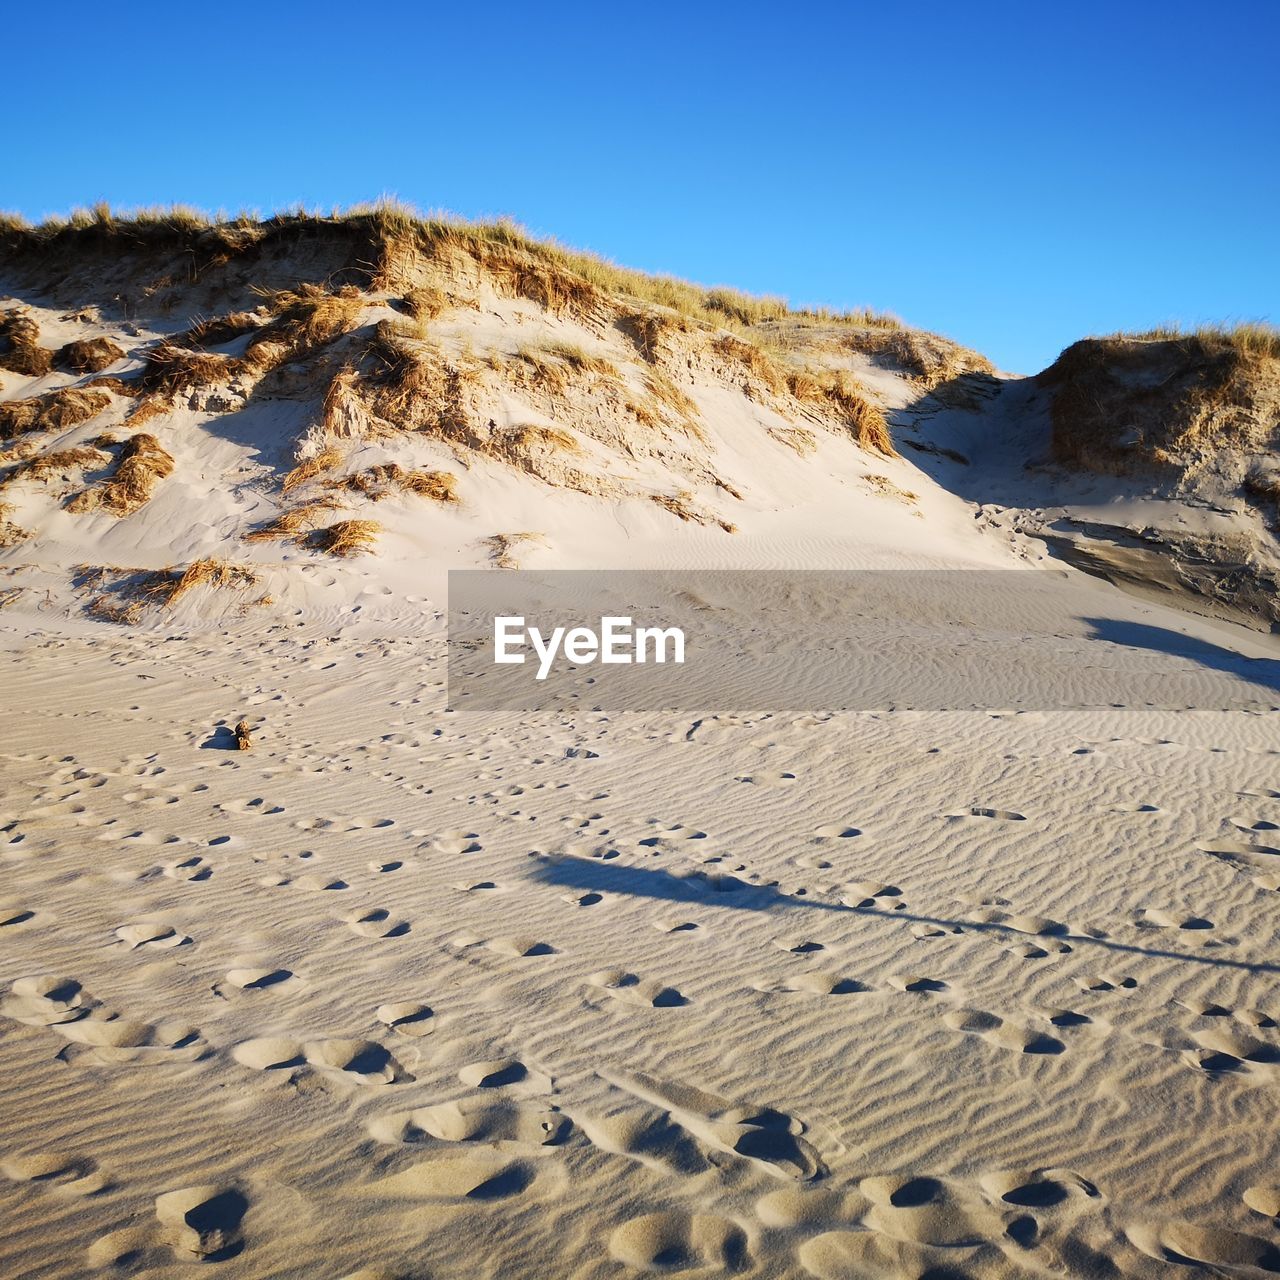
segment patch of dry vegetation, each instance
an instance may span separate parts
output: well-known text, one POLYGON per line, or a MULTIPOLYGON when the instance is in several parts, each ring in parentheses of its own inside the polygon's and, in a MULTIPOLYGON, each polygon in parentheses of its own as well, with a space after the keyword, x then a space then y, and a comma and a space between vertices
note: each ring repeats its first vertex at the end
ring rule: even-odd
POLYGON ((456 490, 456 478, 452 473, 440 471, 407 470, 394 463, 378 465, 329 482, 329 486, 356 492, 377 502, 397 491, 411 493, 442 504, 457 504, 459 500, 456 490))
POLYGON ((215 589, 240 589, 256 586, 260 579, 252 569, 211 557, 194 561, 183 570, 167 569, 151 575, 136 587, 145 603, 172 609, 184 595, 200 587, 215 589))
POLYGON ((105 465, 111 457, 101 449, 91 446, 77 446, 35 454, 11 466, 0 479, 0 488, 20 480, 33 480, 46 481, 51 478, 70 480, 74 475, 88 468, 105 465))
POLYGON ((291 540, 301 542, 334 511, 341 508, 343 504, 333 496, 323 496, 299 507, 284 511, 267 524, 244 535, 246 541, 291 540))
POLYGON ((65 344, 54 357, 54 363, 61 369, 76 373, 99 373, 124 357, 125 353, 122 348, 106 337, 78 340, 65 344))
POLYGON ((693 505, 693 495, 687 491, 682 491, 672 494, 651 494, 651 501, 677 517, 684 522, 691 522, 703 526, 714 525, 729 533, 737 533, 737 526, 713 514, 702 510, 693 505))
POLYGON ((261 372, 303 357, 331 344, 354 328, 364 307, 364 300, 359 290, 349 284, 332 293, 315 284, 303 284, 296 289, 267 295, 265 306, 273 320, 258 332, 248 345, 244 359, 249 366, 261 372))
POLYGON ((10 439, 29 432, 63 430, 88 420, 111 404, 110 394, 101 390, 84 390, 77 388, 64 388, 25 399, 0 403, 0 439, 10 439))
POLYGON ((849 333, 841 339, 845 349, 869 356, 875 362, 906 374, 923 390, 932 390, 944 383, 968 374, 994 374, 994 367, 986 357, 938 335, 919 330, 899 328, 870 328, 849 333))
POLYGON ((363 519, 344 520, 313 531, 306 537, 306 545, 315 550, 337 557, 348 557, 371 550, 383 528, 377 521, 363 519))
POLYGON ((440 288, 434 285, 422 284, 409 289, 404 296, 403 301, 406 311, 422 326, 439 316, 451 305, 448 295, 440 288))
POLYGON ((1275 447, 1280 416, 1280 332, 1267 326, 1249 325, 1236 328, 1207 327, 1186 333, 1172 330, 1084 339, 1067 348, 1036 380, 1051 391, 1052 456, 1060 463, 1108 474, 1147 469, 1183 477, 1212 462, 1216 456, 1275 447))
POLYGON ((881 409, 871 401, 855 378, 845 370, 826 371, 816 379, 816 390, 807 384, 802 388, 804 397, 794 384, 790 387, 797 400, 808 396, 810 403, 817 403, 833 411, 860 447, 892 457, 898 456, 892 442, 887 421, 881 409))
MULTIPOLYGON (((259 577, 251 568, 208 557, 193 562, 184 569, 170 568, 157 571, 112 570, 104 566, 77 566, 73 580, 77 588, 98 591, 85 606, 85 612, 97 619, 123 625, 136 625, 153 609, 171 610, 186 594, 200 588, 215 590, 242 590, 257 585, 259 577)), ((266 603, 268 598, 264 597, 257 603, 266 603)))
POLYGON ((17 545, 31 536, 30 532, 6 517, 10 508, 0 503, 0 550, 7 549, 17 545))
POLYGON ((67 510, 76 514, 102 511, 117 517, 129 516, 148 502, 159 482, 173 473, 175 461, 154 436, 147 433, 139 433, 130 437, 121 448, 113 473, 103 482, 78 494, 67 506, 67 510))
POLYGON ((330 444, 311 457, 304 459, 285 475, 282 482, 282 492, 287 493, 341 466, 344 460, 344 451, 330 444))
POLYGON ((49 372, 53 361, 53 353, 39 345, 39 328, 36 322, 22 311, 14 309, 0 313, 0 368, 31 377, 37 377, 49 372))
POLYGON ((535 532, 513 532, 494 534, 482 540, 482 545, 487 548, 492 563, 498 568, 510 570, 520 569, 519 563, 514 553, 519 547, 531 544, 546 546, 545 535, 535 532))
POLYGON ((414 268, 424 260, 468 259, 486 271, 502 293, 526 298, 555 313, 573 312, 584 318, 597 317, 608 299, 627 298, 646 306, 666 308, 705 327, 742 330, 782 320, 826 326, 901 327, 894 317, 864 309, 790 308, 783 299, 756 296, 724 287, 709 288, 672 277, 626 269, 598 256, 534 238, 512 221, 478 222, 421 215, 409 207, 387 200, 338 213, 289 212, 264 219, 247 214, 215 218, 183 206, 116 213, 104 204, 33 226, 13 217, 0 224, 0 254, 25 264, 54 263, 93 254, 170 255, 189 281, 199 278, 210 269, 252 254, 261 257, 275 245, 284 250, 303 240, 345 247, 346 271, 363 274, 370 288, 417 287, 414 268))

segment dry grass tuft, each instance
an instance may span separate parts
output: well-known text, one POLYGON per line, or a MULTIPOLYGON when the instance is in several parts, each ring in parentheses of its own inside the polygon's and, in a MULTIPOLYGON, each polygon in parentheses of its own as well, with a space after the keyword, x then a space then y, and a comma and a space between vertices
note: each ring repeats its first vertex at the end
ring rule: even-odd
POLYGON ((199 320, 175 340, 180 344, 200 349, 226 344, 245 334, 261 327, 261 320, 252 312, 241 311, 199 320))
POLYGON ((772 395, 781 395, 787 390, 787 381, 785 373, 758 345, 725 333, 712 341, 712 350, 727 362, 741 367, 747 374, 745 389, 750 394, 762 387, 772 395))
POLYGON ((737 533, 737 526, 710 513, 701 510, 693 505, 693 495, 686 490, 673 494, 650 494, 651 501, 676 516, 682 521, 695 523, 704 526, 715 525, 728 533, 737 533))
POLYGON ((541 341, 523 344, 517 349, 515 360, 507 362, 497 355, 490 358, 490 366, 500 372, 511 372, 519 383, 526 383, 553 396, 563 395, 576 378, 595 376, 621 382, 621 375, 616 365, 606 359, 588 352, 578 345, 561 341, 541 341))
POLYGON ((375 369, 365 382, 371 411, 380 419, 400 429, 422 432, 446 441, 473 440, 467 404, 468 390, 479 383, 478 369, 447 360, 437 347, 411 347, 406 340, 407 335, 391 322, 379 322, 366 352, 375 369))
MULTIPOLYGON (((0 589, 0 611, 17 602, 26 591, 26 588, 20 587, 0 589)), ((2 529, 0 529, 0 537, 3 536, 2 529)))
POLYGON ((30 532, 13 522, 0 515, 0 549, 7 549, 19 544, 31 536, 30 532))
POLYGON ((433 285, 423 284, 406 291, 403 299, 404 305, 409 314, 422 325, 442 314, 451 305, 448 295, 441 289, 433 285))
POLYGON ((185 570, 165 570, 152 575, 137 585, 136 590, 146 603, 171 608, 190 591, 206 586, 215 589, 238 589, 256 586, 260 579, 253 570, 245 566, 232 564, 216 558, 206 558, 192 562, 185 570))
POLYGON ((801 457, 806 457, 816 451, 818 442, 815 434, 806 428, 797 426, 767 428, 769 435, 795 452, 801 457))
POLYGON ((488 549, 491 561, 498 569, 517 570, 520 566, 514 553, 519 547, 530 544, 546 545, 545 535, 535 532, 497 533, 482 540, 482 545, 488 549))
POLYGON ((300 542, 335 510, 340 509, 343 504, 332 496, 326 496, 314 500, 300 507, 282 512, 270 523, 244 535, 246 542, 289 539, 300 542))
POLYGON ((457 504, 460 500, 456 491, 456 478, 451 472, 412 470, 402 473, 396 478, 396 482, 403 490, 442 504, 457 504))
POLYGON ((643 359, 650 364, 658 364, 668 354, 670 341, 675 335, 690 333, 693 327, 685 317, 670 311, 635 312, 622 316, 616 322, 618 328, 631 342, 643 359))
POLYGON ((182 391, 230 382, 242 372, 243 362, 224 355, 192 351, 165 339, 144 353, 145 368, 134 384, 137 394, 155 396, 165 401, 182 391))
POLYGON ((383 528, 377 521, 356 519, 343 521, 313 531, 307 536, 306 545, 313 549, 338 557, 348 557, 371 550, 383 528))
POLYGON ((316 478, 341 466, 344 460, 344 452, 335 446, 329 444, 313 457, 300 461, 282 480, 282 492, 287 493, 316 478))
POLYGON ((824 400, 836 410, 845 426, 853 436, 859 446, 892 457, 898 456, 892 442, 887 421, 881 409, 868 399, 859 383, 847 372, 840 370, 821 380, 821 394, 824 400))
POLYGON ((333 294, 313 284, 304 284, 295 291, 284 291, 267 296, 266 307, 274 319, 257 334, 249 344, 244 358, 248 365, 262 373, 288 362, 301 358, 332 343, 355 327, 364 306, 364 299, 354 286, 345 286, 333 294))
POLYGON ((76 373, 98 373, 123 358, 125 354, 122 348, 108 338, 99 337, 74 341, 63 346, 54 357, 54 362, 59 368, 76 373))
POLYGON ((66 508, 75 514, 102 511, 117 517, 128 516, 146 504, 159 482, 174 471, 175 461, 154 436, 147 433, 138 433, 127 440, 122 448, 111 476, 100 484, 77 495, 66 508))
POLYGON ((579 454, 583 451, 575 438, 561 429, 537 424, 521 424, 494 431, 483 451, 499 460, 521 464, 533 454, 546 451, 579 454))
POLYGON ((37 377, 49 372, 53 361, 53 353, 38 344, 39 328, 36 322, 20 310, 8 310, 0 314, 0 368, 28 376, 37 377))
POLYGON ((105 391, 64 388, 34 397, 0 404, 0 439, 7 439, 32 431, 64 430, 91 418, 111 404, 110 396, 105 391))
POLYGON ((886 476, 877 474, 868 474, 864 478, 868 485, 879 494, 912 504, 918 500, 918 495, 911 491, 902 489, 886 476))
POLYGON ((842 343, 847 349, 869 356, 874 361, 904 372, 924 390, 931 390, 955 378, 974 373, 994 374, 994 366, 984 356, 938 335, 918 330, 869 328, 845 336, 842 343))
POLYGON ((87 468, 106 464, 110 459, 109 455, 98 448, 90 446, 78 446, 34 455, 12 466, 0 480, 0 488, 18 480, 47 480, 53 476, 66 481, 72 477, 72 473, 82 471, 87 468))
POLYGON ((444 504, 456 504, 459 500, 456 491, 456 479, 451 473, 438 471, 406 470, 394 463, 379 465, 330 482, 330 487, 351 490, 377 501, 388 496, 394 490, 408 492, 444 504))

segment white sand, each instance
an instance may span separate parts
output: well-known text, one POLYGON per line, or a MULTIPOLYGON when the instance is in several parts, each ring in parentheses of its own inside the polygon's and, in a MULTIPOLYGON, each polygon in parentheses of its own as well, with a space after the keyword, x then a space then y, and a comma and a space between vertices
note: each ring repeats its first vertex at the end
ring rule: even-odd
MULTIPOLYGON (((746 439, 736 405, 703 401, 724 471, 745 495, 738 536, 679 525, 663 511, 557 492, 486 463, 465 475, 460 513, 381 504, 390 532, 376 557, 339 564, 255 550, 277 604, 239 619, 198 598, 135 631, 79 621, 62 573, 78 561, 162 565, 219 548, 236 513, 269 505, 227 473, 257 474, 259 447, 200 430, 198 415, 169 429, 189 453, 141 517, 121 522, 48 513, 16 576, 29 593, 0 617, 5 737, 0 749, 0 1275, 193 1275, 203 1256, 225 1277, 619 1277, 647 1271, 774 1277, 1154 1277, 1277 1272, 1280 910, 1280 753, 1273 707, 1216 712, 1233 685, 1229 670, 1156 652, 1150 660, 1186 677, 1193 705, 1018 712, 611 716, 606 712, 468 717, 443 710, 443 570, 484 562, 475 540, 499 530, 539 531, 530 566, 993 567, 1043 563, 1007 513, 981 512, 904 460, 877 460, 831 440, 809 459, 746 439), (245 716, 256 729, 252 752, 221 751, 215 729, 245 716), (863 476, 878 473, 920 496, 914 505, 880 494, 863 476)), ((1260 638, 1137 601, 1072 572, 1063 581, 1101 617, 1193 635, 1248 656, 1266 653, 1260 638)), ((1047 681, 1046 706, 1121 650, 1083 637, 1047 681)), ((262 429, 286 438, 294 406, 281 405, 262 429)))

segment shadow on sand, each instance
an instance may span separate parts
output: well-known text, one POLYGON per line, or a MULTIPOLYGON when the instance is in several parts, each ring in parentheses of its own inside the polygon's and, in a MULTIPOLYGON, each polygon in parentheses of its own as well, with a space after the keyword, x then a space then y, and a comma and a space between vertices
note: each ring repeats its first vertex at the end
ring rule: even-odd
MULTIPOLYGON (((756 885, 732 875, 698 872, 681 877, 663 869, 623 865, 611 860, 599 860, 566 855, 539 860, 533 878, 544 884, 599 893, 642 897, 697 906, 768 912, 808 909, 934 925, 952 932, 990 933, 1004 939, 1029 939, 1027 935, 1001 923, 939 917, 878 905, 871 899, 855 904, 832 903, 804 896, 783 894, 775 885, 756 885)), ((1073 945, 1121 953, 1171 959, 1194 964, 1242 970, 1253 973, 1280 973, 1280 963, 1259 962, 1127 944, 1096 934, 1078 934, 1061 925, 1052 931, 1054 936, 1073 945)))
POLYGON ((1275 691, 1280 690, 1280 660, 1268 658, 1249 658, 1219 645, 1174 631, 1150 625, 1113 619, 1091 617, 1081 619, 1092 628, 1094 638, 1114 644, 1188 659, 1207 669, 1230 675, 1244 682, 1275 691))

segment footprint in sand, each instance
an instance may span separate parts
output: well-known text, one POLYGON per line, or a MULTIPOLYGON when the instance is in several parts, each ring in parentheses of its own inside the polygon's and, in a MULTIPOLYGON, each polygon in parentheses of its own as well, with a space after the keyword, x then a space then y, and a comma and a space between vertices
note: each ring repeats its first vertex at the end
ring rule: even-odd
POLYGON ((1101 1207, 1102 1197, 1096 1185, 1068 1169, 1048 1168, 1000 1171, 984 1175, 980 1180, 981 1187, 993 1198, 1013 1206, 1041 1211, 1060 1210, 1068 1207, 1093 1209, 1101 1207))
POLYGON ((71 1156, 53 1152, 41 1152, 25 1156, 13 1156, 0 1163, 0 1172, 13 1181, 30 1183, 55 1191, 60 1195, 77 1196, 93 1195, 108 1188, 111 1180, 92 1158, 71 1156))
POLYGON ((508 1199, 527 1191, 539 1176, 544 1161, 512 1158, 495 1149, 476 1148, 459 1155, 447 1155, 428 1160, 368 1184, 367 1193, 382 1198, 392 1197, 411 1200, 444 1201, 458 1200, 489 1201, 508 1199))
POLYGON ((1065 1046, 1063 1042, 1043 1032, 1006 1022, 996 1015, 973 1009, 961 1008, 946 1013, 942 1018, 945 1024, 955 1030, 980 1037, 1001 1047, 1023 1053, 1053 1055, 1063 1052, 1065 1046))
POLYGON ((1264 1011, 1252 1008, 1233 1009, 1215 1002, 1194 998, 1176 1001, 1195 1017, 1220 1018, 1230 1017, 1247 1026, 1262 1028, 1271 1028, 1277 1025, 1275 1019, 1264 1011))
POLYGON ((483 847, 476 832, 446 831, 422 843, 419 848, 428 848, 445 855, 454 856, 481 852, 483 847))
POLYGON ((1081 990, 1089 992, 1110 992, 1122 989, 1132 989, 1138 986, 1137 980, 1128 976, 1111 973, 1095 973, 1081 976, 1074 979, 1075 983, 1081 990))
POLYGON ((528 1066, 517 1057, 506 1057, 469 1064, 459 1071, 458 1076, 462 1083, 474 1088, 491 1089, 501 1088, 524 1094, 545 1094, 553 1091, 553 1082, 551 1077, 528 1066))
POLYGON ((971 806, 965 809, 945 815, 949 818, 968 818, 973 817, 991 819, 1003 821, 1025 821, 1025 816, 1017 811, 981 806, 971 806))
POLYGON ((1247 1072, 1254 1068, 1266 1068, 1261 1074, 1270 1079, 1276 1075, 1274 1068, 1280 1063, 1280 1049, 1246 1032, 1226 1027, 1211 1027, 1191 1033, 1195 1048, 1186 1051, 1187 1059, 1198 1069, 1212 1073, 1247 1072))
POLYGON ((163 868, 163 874, 172 879, 189 882, 202 882, 210 879, 213 873, 213 866, 202 855, 194 855, 187 858, 165 864, 163 868))
POLYGON ((258 1071, 295 1071, 309 1067, 350 1082, 368 1085, 385 1085, 404 1079, 411 1079, 391 1053, 375 1041, 359 1039, 333 1039, 303 1042, 286 1037, 268 1037, 241 1042, 232 1049, 232 1057, 242 1065, 258 1071))
POLYGON ((853 838, 862 835, 861 830, 852 824, 839 822, 822 825, 813 832, 816 839, 824 841, 853 838))
POLYGON ((805 972, 780 979, 759 978, 751 984, 755 990, 768 994, 794 994, 820 996, 857 994, 867 992, 871 988, 855 979, 827 970, 810 970, 805 972))
POLYGON ((847 885, 842 894, 841 900, 844 905, 856 908, 882 907, 888 909, 905 906, 901 901, 901 890, 898 886, 880 881, 862 880, 847 885))
POLYGON ((359 909, 348 913, 341 918, 354 933, 362 937, 379 939, 401 937, 409 933, 411 929, 409 922, 395 919, 389 910, 379 907, 359 909))
POLYGON ((289 984, 296 984, 296 976, 290 969, 270 966, 247 965, 229 969, 225 976, 226 983, 237 990, 250 992, 270 990, 277 991, 289 984))
POLYGON ((714 1215, 668 1210, 635 1217, 615 1229, 609 1238, 609 1250, 614 1259, 637 1270, 667 1273, 695 1269, 713 1273, 746 1271, 752 1264, 748 1238, 743 1229, 729 1219, 714 1215))
POLYGON ((824 1177, 828 1168, 818 1150, 806 1135, 810 1131, 805 1124, 777 1109, 736 1103, 693 1086, 636 1073, 600 1071, 601 1078, 643 1102, 665 1111, 670 1120, 704 1147, 751 1162, 772 1175, 788 1181, 807 1182, 824 1177))
POLYGON ((446 1142, 518 1143, 536 1146, 554 1146, 564 1141, 572 1127, 570 1118, 556 1108, 518 1102, 507 1098, 474 1097, 376 1118, 368 1128, 377 1141, 391 1143, 415 1143, 429 1136, 446 1142))
POLYGON ((209 1050, 198 1031, 186 1024, 167 1022, 156 1025, 120 1016, 93 997, 74 978, 43 976, 16 979, 8 995, 0 1003, 0 1015, 29 1026, 47 1028, 78 1047, 93 1060, 101 1063, 154 1062, 163 1058, 192 1062, 203 1058, 209 1050))
POLYGON ((587 980, 589 985, 603 991, 614 1000, 620 1003, 642 1007, 661 1008, 681 1007, 688 1004, 689 1000, 675 988, 653 980, 643 980, 636 975, 620 969, 608 969, 592 974, 587 980))
POLYGON ((890 986, 904 993, 923 994, 931 994, 943 992, 949 989, 948 984, 944 981, 926 976, 913 974, 892 975, 888 980, 890 986))
POLYGON ((1245 1233, 1224 1229, 1204 1228, 1182 1221, 1160 1225, 1142 1225, 1129 1228, 1127 1234, 1131 1242, 1141 1251, 1165 1264, 1175 1261, 1185 1265, 1189 1262, 1234 1270, 1241 1267, 1254 1268, 1270 1273, 1280 1273, 1280 1248, 1268 1240, 1245 1233))
POLYGON ((763 787, 769 789, 780 789, 790 787, 798 781, 797 773, 787 770, 768 770, 746 775, 740 775, 733 777, 735 782, 763 787))
POLYGON ((193 941, 190 937, 181 933, 173 926, 162 921, 145 921, 130 925, 120 926, 115 932, 117 938, 130 950, 145 948, 158 951, 186 945, 193 941))
POLYGON ((550 944, 528 935, 515 935, 491 939, 483 944, 486 949, 498 955, 514 958, 537 957, 557 954, 557 950, 550 944))
POLYGON ((1212 921, 1189 912, 1154 908, 1150 909, 1140 909, 1134 913, 1134 923, 1141 928, 1164 929, 1170 928, 1186 930, 1209 930, 1214 928, 1212 921))
POLYGON ((312 892, 338 892, 347 890, 350 886, 341 877, 316 873, 308 873, 299 877, 294 882, 297 887, 312 892))
POLYGON ((157 1197, 154 1205, 162 1237, 180 1260, 220 1261, 234 1256, 243 1249, 242 1220, 250 1204, 246 1195, 235 1185, 207 1184, 172 1191, 157 1197))
POLYGON ((435 1029, 434 1012, 431 1007, 424 1003, 413 1001, 386 1003, 379 1006, 375 1014, 378 1020, 397 1034, 413 1038, 420 1038, 432 1033, 435 1029))

